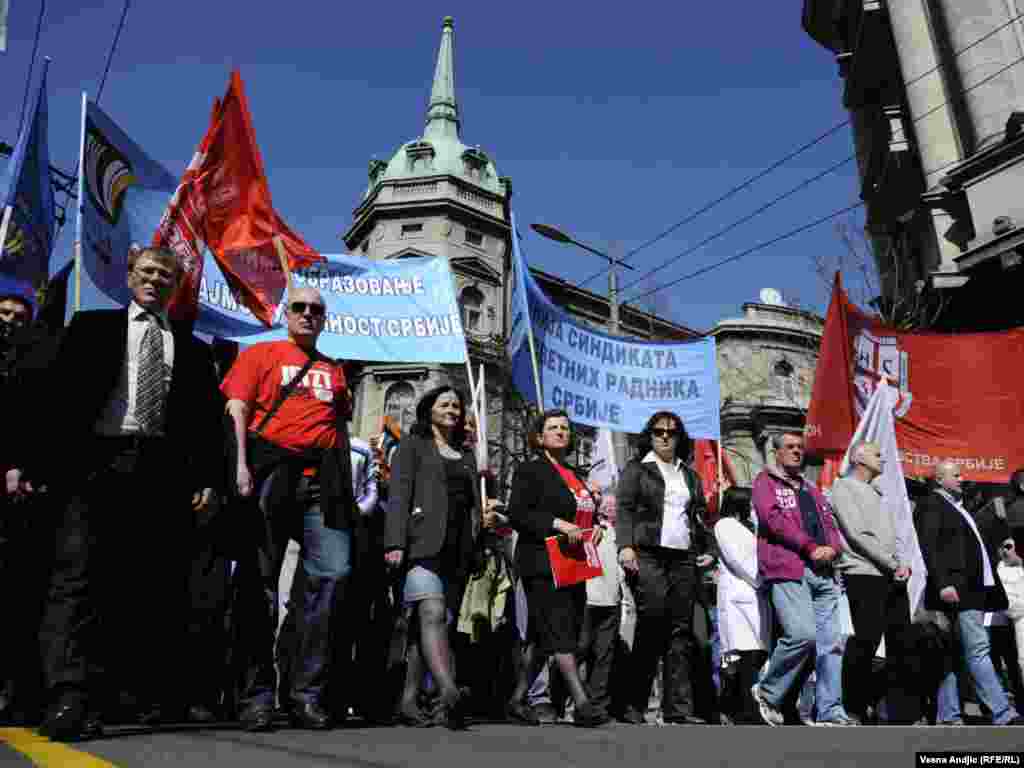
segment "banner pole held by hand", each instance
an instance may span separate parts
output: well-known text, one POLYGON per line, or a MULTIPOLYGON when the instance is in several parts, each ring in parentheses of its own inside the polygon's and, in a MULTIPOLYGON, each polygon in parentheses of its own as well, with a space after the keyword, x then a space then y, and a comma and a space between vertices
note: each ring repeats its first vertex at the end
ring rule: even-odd
POLYGON ((280 261, 281 266, 286 278, 287 293, 290 297, 294 289, 293 278, 290 268, 287 253, 280 235, 273 236, 273 242, 280 261))

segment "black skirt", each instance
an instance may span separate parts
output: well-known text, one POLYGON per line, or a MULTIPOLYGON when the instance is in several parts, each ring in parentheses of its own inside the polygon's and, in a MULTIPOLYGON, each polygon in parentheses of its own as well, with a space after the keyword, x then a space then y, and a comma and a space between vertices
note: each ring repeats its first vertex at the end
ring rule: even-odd
POLYGON ((551 575, 524 578, 528 615, 527 639, 536 642, 542 653, 576 653, 586 604, 586 585, 582 583, 569 587, 555 588, 551 575))

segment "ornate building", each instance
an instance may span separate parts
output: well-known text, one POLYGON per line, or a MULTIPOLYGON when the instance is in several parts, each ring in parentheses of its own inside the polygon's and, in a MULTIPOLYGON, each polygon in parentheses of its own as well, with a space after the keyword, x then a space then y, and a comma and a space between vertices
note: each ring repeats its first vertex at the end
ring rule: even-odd
POLYGON ((843 104, 849 111, 869 234, 882 283, 882 305, 924 308, 918 319, 940 330, 987 330, 1024 324, 1024 305, 1016 296, 1024 255, 1024 132, 1024 2, 1020 0, 803 0, 803 27, 813 39, 833 52, 844 84, 843 104))
MULTIPOLYGON (((350 253, 377 260, 414 256, 438 256, 450 259, 474 373, 481 363, 486 364, 491 406, 489 434, 501 435, 504 422, 504 350, 506 307, 505 276, 510 272, 510 178, 500 176, 491 156, 480 145, 465 145, 455 87, 454 21, 450 16, 443 19, 441 41, 422 136, 399 147, 389 161, 370 160, 368 187, 353 215, 353 223, 342 237, 350 253)), ((413 422, 415 402, 427 389, 449 380, 464 387, 465 371, 458 366, 370 363, 358 375, 353 422, 355 434, 365 437, 380 431, 383 416, 390 415, 406 428, 413 422)), ((530 270, 551 299, 588 323, 604 327, 610 315, 608 300, 548 273, 530 270)), ((677 339, 695 336, 695 331, 626 305, 619 310, 623 333, 643 338, 677 339)), ((502 463, 501 451, 492 452, 492 467, 502 463)))
POLYGON ((743 305, 744 316, 720 321, 711 332, 716 340, 722 402, 721 411, 722 446, 734 468, 737 484, 749 487, 755 476, 766 464, 775 462, 770 437, 787 430, 802 430, 809 404, 824 322, 822 318, 808 312, 786 306, 775 290, 765 289, 761 294, 761 303, 747 303, 743 305))

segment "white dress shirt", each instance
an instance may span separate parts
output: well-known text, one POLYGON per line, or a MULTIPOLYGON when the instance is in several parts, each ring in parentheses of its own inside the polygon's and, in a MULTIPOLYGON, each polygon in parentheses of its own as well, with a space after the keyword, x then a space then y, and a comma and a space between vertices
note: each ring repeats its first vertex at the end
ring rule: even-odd
POLYGON ((677 459, 671 464, 664 462, 651 450, 643 459, 643 463, 654 462, 658 466, 665 483, 665 493, 660 543, 661 547, 684 550, 691 548, 690 531, 687 510, 691 500, 690 493, 682 468, 682 461, 677 459))
MULTIPOLYGON (((142 340, 148 325, 146 318, 148 312, 132 300, 128 309, 127 348, 118 383, 95 425, 96 434, 107 436, 137 435, 141 430, 135 415, 140 353, 142 340)), ((174 357, 174 342, 166 313, 155 314, 163 336, 163 347, 165 367, 165 384, 169 388, 174 357)))

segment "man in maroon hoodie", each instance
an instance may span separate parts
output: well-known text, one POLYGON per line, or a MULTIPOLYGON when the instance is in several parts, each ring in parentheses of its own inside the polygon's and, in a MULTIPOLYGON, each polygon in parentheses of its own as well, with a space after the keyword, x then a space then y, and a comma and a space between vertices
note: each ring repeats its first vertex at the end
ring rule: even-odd
POLYGON ((754 692, 763 720, 770 725, 783 725, 782 703, 788 695, 799 690, 813 669, 817 672, 816 685, 817 725, 855 725, 843 709, 841 685, 842 653, 838 604, 840 593, 833 566, 842 547, 830 505, 815 486, 803 479, 804 439, 796 432, 773 436, 777 467, 766 467, 753 481, 753 503, 758 525, 758 555, 760 578, 768 585, 778 624, 778 639, 765 674, 754 692))

